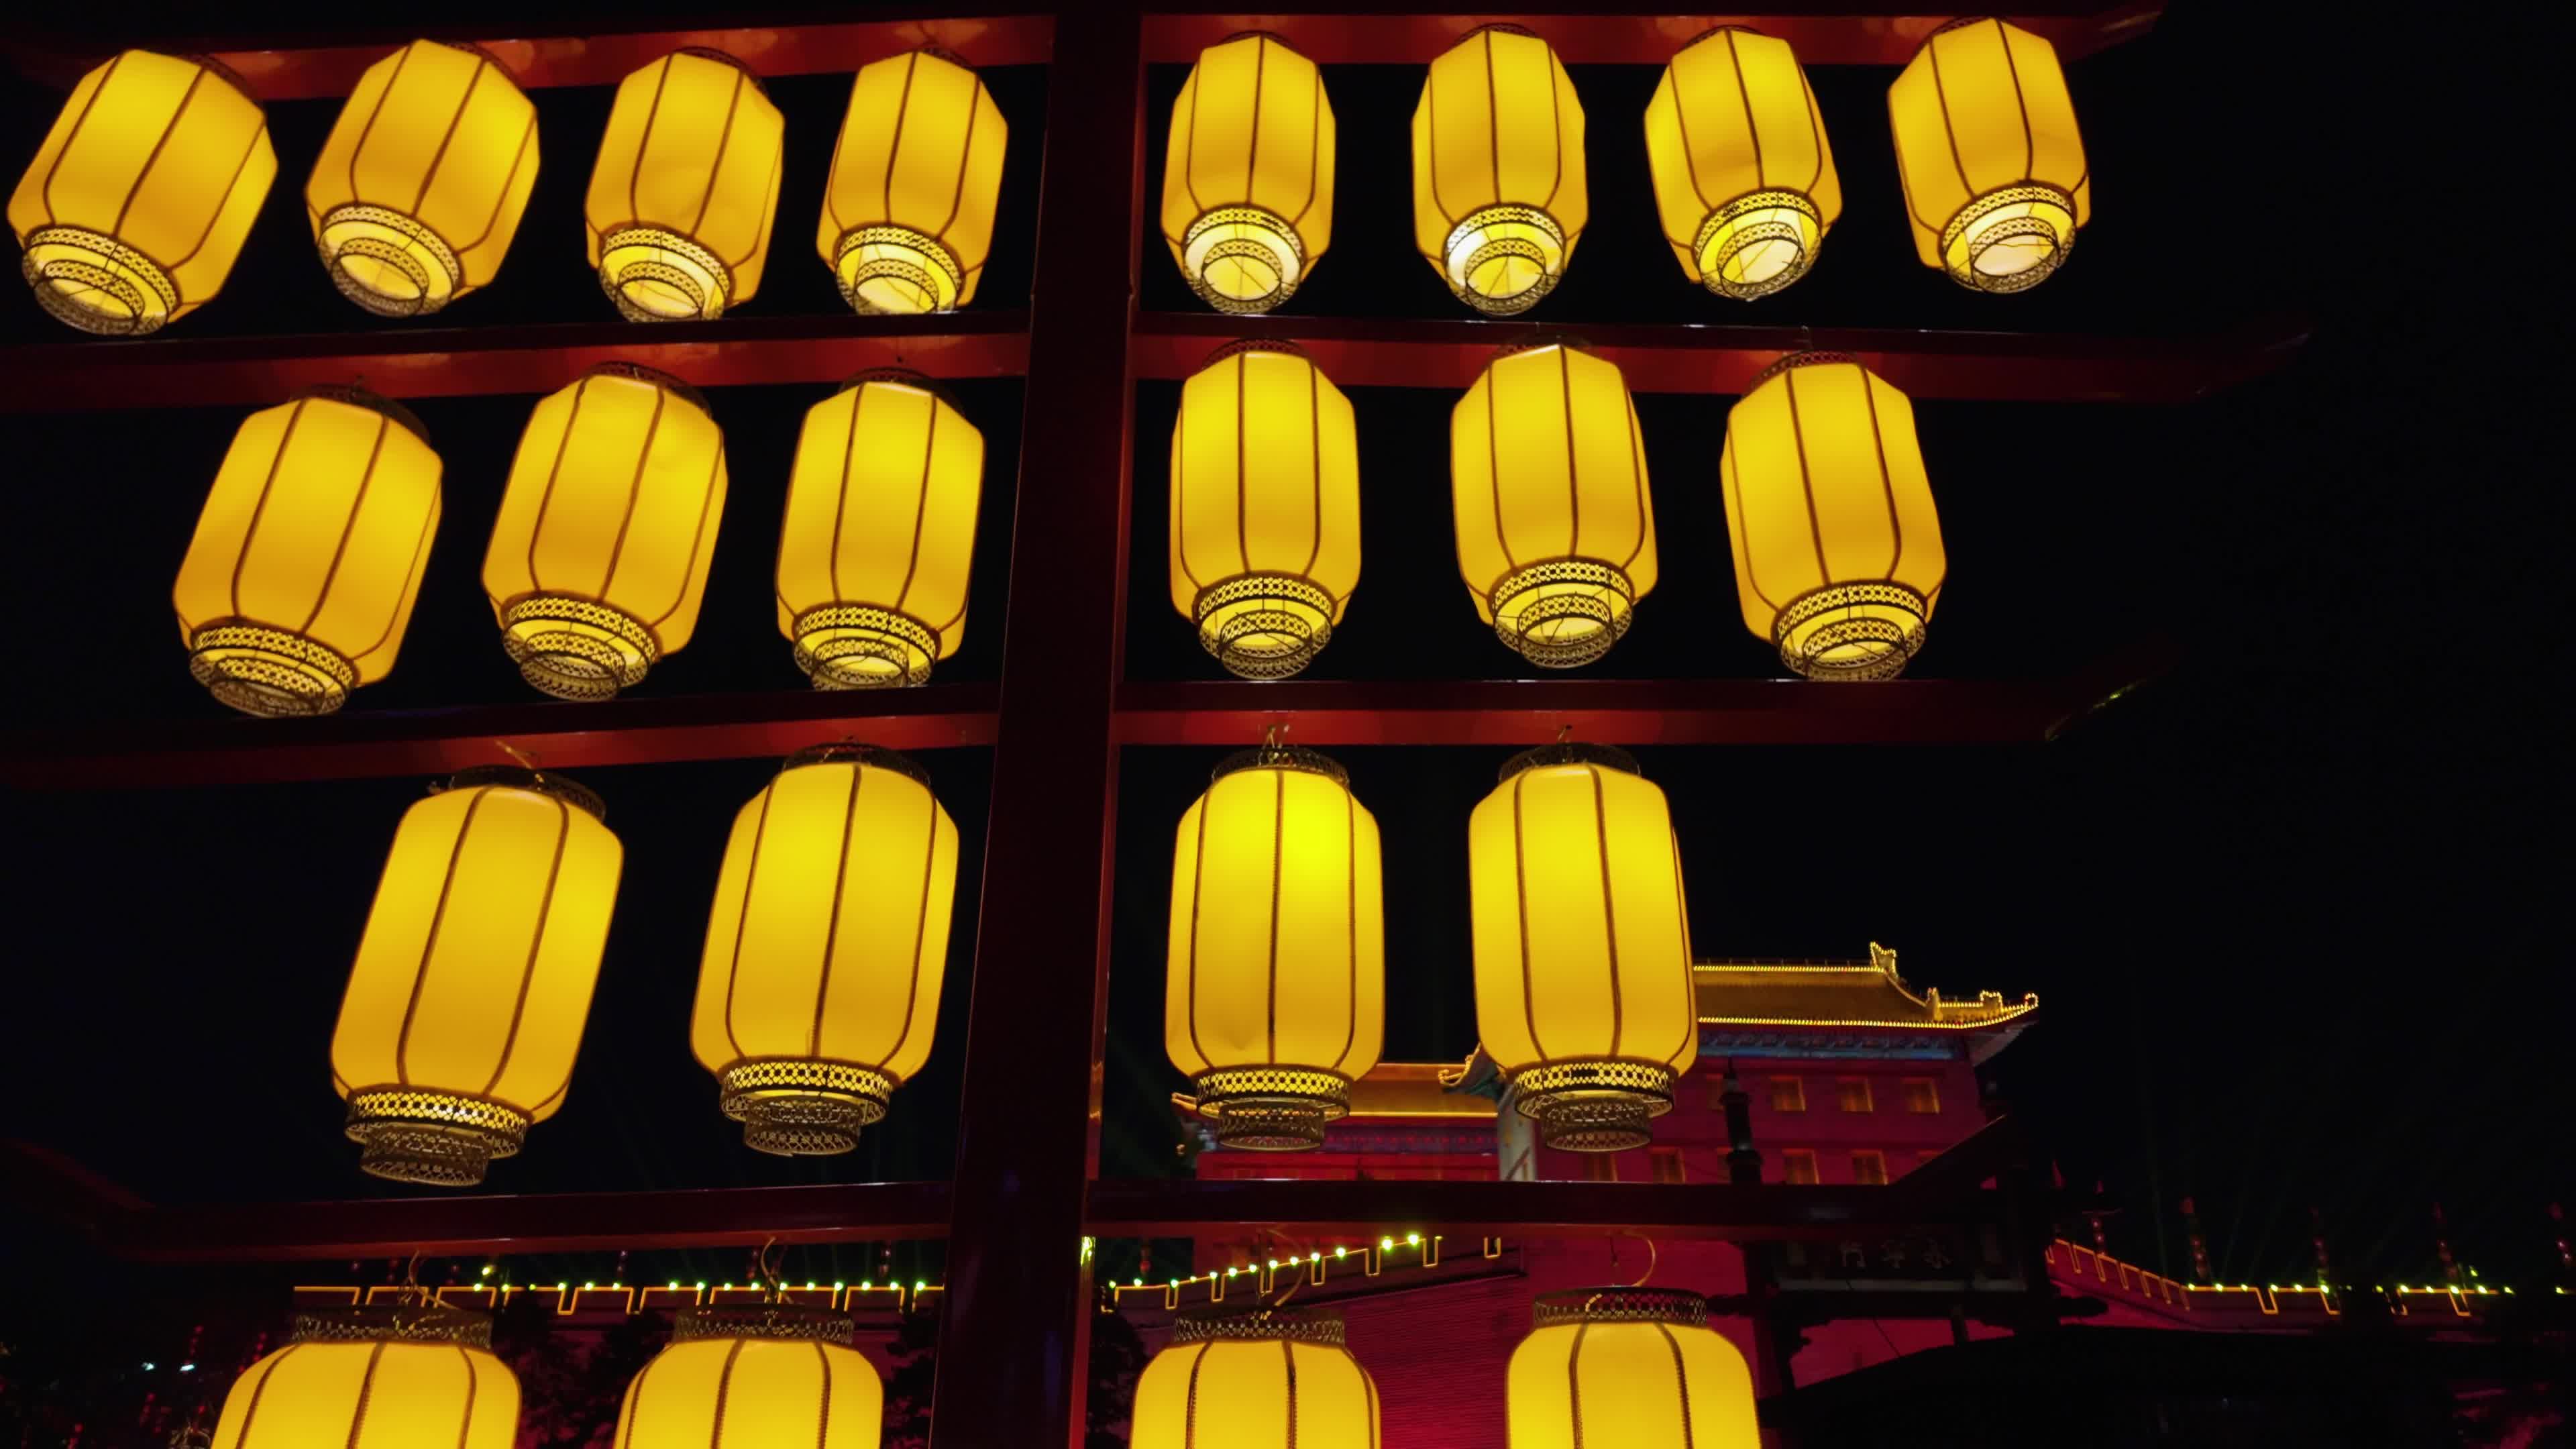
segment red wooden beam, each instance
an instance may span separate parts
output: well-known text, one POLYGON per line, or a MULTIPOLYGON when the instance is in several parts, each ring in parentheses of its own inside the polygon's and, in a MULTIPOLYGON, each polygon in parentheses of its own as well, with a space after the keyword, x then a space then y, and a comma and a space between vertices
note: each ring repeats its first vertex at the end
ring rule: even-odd
POLYGON ((1215 347, 1245 337, 1295 342, 1339 385, 1465 389, 1504 347, 1561 339, 1582 345, 1620 365, 1632 391, 1741 395, 1764 366, 1805 347, 1849 352, 1911 397, 1938 399, 2162 403, 2183 401, 2276 370, 2306 340, 2308 327, 2293 316, 2269 317, 2225 334, 2179 338, 1883 329, 1808 329, 1729 325, 1561 325, 1524 321, 1383 318, 1235 317, 1214 314, 1154 313, 1141 317, 1134 355, 1139 377, 1180 380, 1199 370, 1215 347))
POLYGON ((166 407, 175 397, 193 405, 264 406, 310 385, 345 383, 362 376, 371 390, 397 398, 544 393, 564 385, 598 362, 627 360, 669 372, 699 387, 837 382, 865 368, 902 365, 942 379, 1016 376, 1025 370, 1027 316, 1017 311, 969 312, 920 318, 861 319, 850 316, 752 317, 646 327, 624 322, 404 329, 313 335, 44 343, 0 349, 0 412, 166 407))
POLYGON ((1089 1231, 1097 1237, 1183 1237, 1215 1227, 1242 1225, 1290 1229, 1302 1234, 1372 1237, 1416 1231, 1452 1236, 1562 1237, 1651 1232, 1656 1238, 1740 1241, 1877 1237, 1924 1227, 1992 1221, 1997 1210, 1983 1191, 1934 1204, 1911 1200, 1886 1187, 1699 1184, 1607 1184, 1565 1181, 1218 1181, 1104 1180, 1092 1186, 1089 1231))

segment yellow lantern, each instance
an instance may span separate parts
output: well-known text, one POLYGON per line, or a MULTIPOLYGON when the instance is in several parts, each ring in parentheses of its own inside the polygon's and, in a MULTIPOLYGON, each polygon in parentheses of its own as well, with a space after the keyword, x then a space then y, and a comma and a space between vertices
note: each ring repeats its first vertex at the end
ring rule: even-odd
POLYGON ((588 256, 606 293, 629 321, 715 319, 758 292, 779 192, 784 120, 757 78, 738 59, 719 51, 689 46, 629 74, 619 85, 587 193, 588 256))
POLYGON ((629 1384, 613 1439, 620 1449, 757 1449, 793 1445, 803 1449, 877 1449, 882 1429, 883 1389, 873 1364, 849 1345, 854 1325, 848 1316, 823 1310, 775 1304, 691 1309, 679 1313, 671 1341, 629 1384))
POLYGON ((1656 586, 1658 565, 1647 465, 1632 400, 1617 365, 1562 343, 1508 353, 1491 363, 1453 410, 1451 458, 1455 536, 1460 567, 1480 619, 1492 625, 1502 642, 1542 668, 1571 668, 1600 659, 1630 627, 1635 604, 1656 586))
POLYGON ((844 299, 861 315, 909 315, 952 310, 971 302, 990 251, 1006 150, 1008 124, 978 74, 951 57, 925 49, 875 62, 858 70, 834 153, 817 238, 818 254, 833 270, 844 299))
POLYGON ((832 744, 801 751, 738 814, 725 854, 709 923, 691 1028, 694 1055, 719 1079, 722 1111, 743 1123, 748 1146, 778 1155, 824 1155, 851 1151, 861 1128, 883 1118, 894 1089, 921 1069, 933 1044, 955 893, 959 836, 919 766, 899 755, 858 744, 832 744))
POLYGON ((1741 611, 1748 630, 1772 643, 1792 672, 1818 680, 1876 680, 1896 677, 1920 647, 1946 573, 1946 556, 1908 397, 1846 354, 1813 352, 1791 355, 1767 369, 1729 414, 1720 470, 1741 611))
POLYGON ((441 513, 441 462, 419 421, 397 403, 355 387, 319 387, 244 420, 224 458, 177 576, 173 597, 193 676, 227 706, 263 716, 324 714, 340 708, 351 688, 389 674, 402 643, 441 513))
POLYGON ((510 1368, 490 1351, 491 1320, 483 1314, 426 1303, 342 1307, 297 1314, 290 1343, 252 1364, 233 1384, 222 1406, 209 1449, 309 1449, 318 1445, 363 1445, 370 1449, 509 1449, 517 1437, 520 1387, 510 1368))
POLYGON ((1330 245, 1335 180, 1336 122, 1317 66, 1277 36, 1251 32, 1202 50, 1176 102, 1168 138, 1161 211, 1163 237, 1193 290, 1219 312, 1263 313, 1285 303, 1330 245))
POLYGON ((1489 25, 1474 31, 1432 62, 1412 125, 1414 233, 1417 248, 1459 298, 1486 315, 1514 315, 1535 305, 1559 281, 1588 218, 1583 109, 1564 67, 1546 42, 1517 26, 1489 25))
POLYGON ((983 436, 919 373, 887 368, 860 374, 807 412, 792 466, 775 577, 778 628, 794 645, 794 659, 818 689, 919 685, 962 641, 984 464, 983 436))
POLYGON ((11 197, 8 220, 24 252, 22 271, 45 310, 69 325, 94 333, 127 336, 147 335, 209 301, 223 287, 276 174, 277 163, 263 113, 237 77, 212 61, 129 49, 81 78, 11 197))
POLYGON ((1358 457, 1353 412, 1348 400, 1303 352, 1285 343, 1231 343, 1185 383, 1171 449, 1170 587, 1173 607, 1196 625, 1202 646, 1230 671, 1245 678, 1281 679, 1301 671, 1328 643, 1358 580, 1361 562, 1358 457))
POLYGON ((425 315, 492 281, 511 244, 539 171, 536 109, 497 60, 470 46, 418 39, 368 68, 343 108, 317 159, 305 193, 308 217, 322 260, 341 293, 367 311, 388 316, 425 315))
POLYGON ((1372 1379, 1345 1346, 1343 1321, 1336 1313, 1278 1308, 1241 1314, 1190 1312, 1176 1316, 1167 1345, 1149 1362, 1136 1387, 1130 1433, 1136 1449, 1378 1449, 1380 1404, 1372 1379))
POLYGON ((1177 829, 1169 916, 1165 1024, 1167 1054, 1193 1081, 1198 1111, 1225 1147, 1295 1151, 1321 1146, 1328 1121, 1347 1115, 1349 1084, 1376 1064, 1383 1034, 1384 965, 1379 831, 1373 816, 1351 796, 1343 767, 1317 752, 1272 744, 1227 758, 1177 829))
POLYGON ((1507 1368, 1508 1449, 1568 1449, 1612 1445, 1627 1449, 1757 1449, 1760 1443, 1752 1378, 1742 1353, 1707 1325, 1707 1300, 1693 1293, 1637 1288, 1600 1288, 1541 1294, 1533 1304, 1534 1330, 1517 1347, 1507 1368))
POLYGON ((2090 215, 2089 171, 2070 94, 2052 42, 1996 18, 1954 20, 1931 35, 1889 90, 1889 111, 1901 180, 1919 259, 1967 287, 1990 293, 2017 292, 2040 283, 2062 264, 2090 215))
POLYGON ((1483 1049, 1496 1062, 1518 1112, 1538 1123, 1544 1144, 1563 1151, 1623 1151, 1650 1141, 1649 1119, 1671 1110, 1673 1081, 1690 1067, 1697 1050, 1697 1013, 1681 870, 1664 794, 1638 774, 1634 759, 1612 747, 1570 742, 1527 751, 1504 764, 1499 785, 1471 813, 1470 886, 1476 1004, 1483 1049))
POLYGON ((628 363, 603 363, 536 405, 514 460, 485 559, 482 581, 503 631, 503 646, 531 686, 565 699, 605 699, 640 681, 656 660, 685 646, 695 630, 728 484, 722 433, 697 392, 666 374, 628 363))
POLYGON ((554 1114, 566 1096, 616 897, 623 853, 596 794, 559 776, 508 766, 460 771, 445 789, 410 807, 401 821, 359 947, 331 1047, 334 1084, 349 1104, 348 1135, 364 1147, 361 1168, 378 1177, 437 1186, 480 1182, 490 1159, 516 1153, 529 1126, 554 1114))
POLYGON ((1790 43, 1740 26, 1723 26, 1695 39, 1670 60, 1644 115, 1646 144, 1662 231, 1686 274, 1719 295, 1750 301, 1780 291, 1805 274, 1841 210, 1840 186, 1820 112, 1790 43))

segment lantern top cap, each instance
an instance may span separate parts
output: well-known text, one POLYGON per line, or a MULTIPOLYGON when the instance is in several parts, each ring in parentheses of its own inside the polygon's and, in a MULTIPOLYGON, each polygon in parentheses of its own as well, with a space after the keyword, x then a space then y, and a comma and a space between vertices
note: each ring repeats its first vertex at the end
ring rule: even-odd
POLYGON ((684 1310, 677 1317, 672 1340, 675 1344, 698 1341, 754 1339, 838 1343, 846 1345, 854 1332, 854 1320, 846 1313, 785 1303, 703 1307, 684 1310))
POLYGON ((1598 356, 1580 339, 1562 332, 1548 329, 1537 329, 1513 340, 1499 344, 1494 351, 1492 362, 1497 362, 1526 353, 1558 349, 1589 356, 1598 356))
POLYGON ((962 411, 949 391, 937 380, 917 370, 899 365, 864 369, 845 378, 836 389, 835 395, 860 389, 870 383, 887 383, 910 387, 928 394, 955 410, 962 411))
POLYGON ((1487 33, 1499 33, 1524 37, 1544 40, 1536 31, 1515 23, 1497 21, 1480 24, 1461 34, 1452 49, 1487 33))
POLYGON ((605 801, 595 792, 561 775, 513 765, 473 766, 456 772, 443 787, 435 787, 438 792, 488 787, 521 789, 544 795, 580 810, 605 824, 605 801))
POLYGON ((918 762, 898 752, 858 741, 843 740, 816 745, 796 751, 782 763, 780 773, 821 764, 848 764, 885 770, 906 776, 928 788, 931 783, 927 772, 918 762))
POLYGON ((1199 1342, 1228 1341, 1299 1342, 1337 1347, 1345 1346, 1344 1321, 1338 1313, 1321 1310, 1266 1308, 1243 1311, 1209 1310, 1184 1311, 1174 1317, 1170 1342, 1175 1345, 1199 1342))
POLYGON ((1211 773, 1211 783, 1232 774, 1255 769, 1272 769, 1317 774, 1347 788, 1349 775, 1341 764, 1318 751, 1294 745, 1267 743, 1226 756, 1211 773))
POLYGON ((1251 39, 1265 40, 1303 58, 1312 59, 1285 37, 1277 32, 1258 28, 1249 28, 1230 33, 1212 45, 1203 49, 1202 53, 1244 40, 1251 39))
POLYGON ((359 384, 316 384, 298 390, 293 396, 296 400, 321 399, 376 412, 409 431, 425 444, 432 442, 422 421, 408 408, 359 384))
POLYGON ((2001 25, 2009 24, 1998 16, 1986 14, 1967 14, 1950 19, 1926 34, 1918 45, 1915 56, 1909 58, 1909 65, 1913 58, 1918 58, 1939 37, 1956 31, 1990 23, 2001 25))
POLYGON ((490 1348, 492 1320, 483 1313, 418 1300, 392 1304, 354 1305, 298 1313, 293 1320, 292 1343, 347 1342, 449 1343, 474 1348, 490 1348))
POLYGON ((1293 357, 1313 365, 1311 356, 1303 347, 1292 341, 1281 339, 1257 338, 1241 338, 1228 342, 1213 350, 1201 364, 1199 371, 1204 371, 1234 357, 1247 354, 1264 353, 1293 357))
POLYGON ((242 75, 213 54, 200 52, 179 52, 154 50, 148 47, 130 47, 144 53, 162 56, 196 66, 231 88, 256 108, 263 108, 259 98, 242 75))
POLYGON ((453 39, 438 39, 424 36, 416 39, 406 46, 435 45, 472 55, 488 64, 496 71, 515 89, 524 92, 515 69, 494 52, 477 42, 453 39))
POLYGON ((1719 35, 1730 32, 1734 32, 1767 37, 1767 33, 1751 25, 1736 23, 1726 23, 1711 26, 1684 42, 1676 51, 1677 55, 1719 35))
POLYGON ((703 394, 691 385, 671 374, 643 364, 624 361, 603 361, 585 369, 582 377, 606 376, 643 383, 669 391, 711 417, 712 413, 703 394))
POLYGON ((1634 1322, 1706 1327, 1708 1302, 1701 1295, 1685 1291, 1634 1287, 1602 1287, 1545 1293, 1534 1298, 1532 1310, 1534 1329, 1559 1325, 1634 1322))
POLYGON ((1757 387, 1773 378, 1800 367, 1818 365, 1844 364, 1859 366, 1861 360, 1853 353, 1816 349, 1803 349, 1785 355, 1760 370, 1753 380, 1752 386, 1757 387))
POLYGON ((688 56, 732 67, 742 74, 756 91, 766 96, 765 84, 759 74, 744 60, 720 49, 700 46, 678 47, 663 59, 667 60, 679 56, 688 56))
POLYGON ((1498 772, 1498 784, 1529 770, 1556 766, 1582 764, 1618 770, 1633 775, 1642 775, 1637 761, 1630 753, 1615 746, 1570 740, 1552 743, 1521 752, 1507 760, 1498 772))

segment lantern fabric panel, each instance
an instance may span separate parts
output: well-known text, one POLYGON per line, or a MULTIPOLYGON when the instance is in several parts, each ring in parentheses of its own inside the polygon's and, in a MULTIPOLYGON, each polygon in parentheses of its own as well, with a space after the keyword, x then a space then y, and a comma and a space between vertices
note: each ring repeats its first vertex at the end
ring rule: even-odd
POLYGON ((516 1439, 520 1394, 515 1374, 485 1347, 456 1343, 380 1341, 300 1341, 265 1356, 243 1373, 227 1395, 211 1440, 212 1449, 309 1449, 315 1445, 345 1445, 360 1449, 509 1449, 516 1439))
POLYGON ((2091 213, 2089 172, 2076 115, 2054 47, 2048 40, 1996 18, 1955 21, 1932 34, 1890 88, 1888 104, 1901 181, 1919 259, 1971 289, 2008 294, 2039 284, 2062 264, 2091 213))
POLYGON ((952 310, 972 302, 990 251, 1007 146, 1008 125, 979 75, 959 62, 925 49, 871 63, 857 71, 831 165, 817 237, 817 252, 834 273, 844 299, 861 315, 905 315, 952 310))
POLYGON ((381 316, 429 314, 492 280, 515 235, 538 173, 539 151, 535 108, 505 70, 489 56, 471 48, 420 39, 370 66, 345 104, 315 163, 304 197, 317 249, 337 288, 354 303, 381 316))
POLYGON ((850 1151, 861 1127, 881 1119, 894 1089, 922 1069, 933 1044, 956 894, 959 833, 916 765, 898 755, 854 745, 832 745, 800 753, 739 812, 728 844, 709 923, 691 1028, 693 1053, 720 1081, 722 1109, 745 1124, 747 1143, 780 1155, 850 1151))
POLYGON ((937 662, 954 654, 963 637, 985 460, 982 434, 919 374, 892 372, 864 374, 807 412, 795 453, 781 533, 775 580, 779 632, 793 642, 795 661, 819 689, 922 684, 937 662))
POLYGON ((1330 246, 1337 145, 1336 123, 1318 66, 1274 35, 1252 33, 1202 50, 1175 104, 1168 135, 1160 223, 1170 253, 1195 292, 1219 312, 1264 313, 1286 302, 1330 246))
POLYGON ((223 286, 274 179, 277 162, 262 110, 231 75, 209 62, 130 49, 82 77, 11 196, 8 217, 24 253, 22 270, 46 311, 71 326, 104 335, 142 336, 210 301, 223 286))
POLYGON ((753 298, 759 287, 778 197, 785 122, 759 82, 739 61, 718 51, 686 47, 627 76, 618 89, 587 194, 588 255, 607 294, 629 321, 712 319, 753 298))
POLYGON ((1744 1357, 1727 1339, 1705 1326, 1705 1301, 1694 1294, 1643 1289, 1602 1288, 1541 1295, 1535 1308, 1536 1328, 1516 1349, 1507 1368, 1508 1449, 1581 1449, 1588 1445, 1618 1445, 1625 1449, 1756 1449, 1760 1442, 1751 1374, 1744 1357))
POLYGON ((1234 344, 1185 383, 1171 450, 1170 586, 1173 606, 1198 627, 1202 646, 1231 672, 1247 678, 1281 678, 1300 672, 1328 643, 1358 582, 1361 559, 1358 457, 1354 413, 1346 397, 1303 353, 1275 344, 1234 344))
POLYGON ((1413 122, 1414 231, 1417 249, 1461 300, 1489 315, 1513 315, 1533 307, 1558 282, 1589 219, 1583 109, 1563 65, 1544 40, 1512 27, 1492 24, 1472 33, 1432 62, 1413 122))
POLYGON ((1659 573, 1647 466, 1633 404, 1617 366, 1578 349, 1556 344, 1509 354, 1490 364, 1453 410, 1451 450, 1455 535, 1461 572, 1479 615, 1507 646, 1543 667, 1575 667, 1602 657, 1630 626, 1635 603, 1654 588, 1659 573))
POLYGON ((1946 575, 1946 555, 1909 398, 1846 355, 1809 352, 1777 363, 1730 412, 1719 467, 1742 616, 1749 631, 1773 644, 1791 671, 1815 679, 1868 680, 1896 677, 1919 649, 1946 575))
POLYGON ((530 684, 545 692, 570 699, 604 699, 639 681, 658 659, 685 646, 694 632, 729 484, 721 432, 696 392, 674 378, 629 364, 600 364, 570 386, 538 402, 521 440, 487 550, 482 582, 504 632, 504 647, 530 684))
POLYGON ((673 1340, 629 1384, 613 1439, 620 1449, 770 1449, 783 1444, 828 1449, 873 1449, 880 1443, 884 1391, 874 1366, 846 1343, 851 1331, 849 1319, 807 1309, 744 1307, 684 1312, 673 1340))
POLYGON ((1722 27, 1684 47, 1668 64, 1645 113, 1645 136, 1662 231, 1686 274, 1720 295, 1750 300, 1779 291, 1805 274, 1842 209, 1841 191, 1820 111, 1790 44, 1740 27, 1722 27))
POLYGON ((383 678, 391 670, 405 634, 441 512, 441 461, 406 409, 358 389, 330 388, 254 414, 238 430, 215 479, 174 586, 173 600, 194 676, 220 700, 249 714, 315 715, 338 709, 351 688, 383 678))
POLYGON ((1169 1345, 1155 1355, 1136 1384, 1130 1443, 1141 1449, 1379 1449, 1379 1402, 1371 1377, 1343 1345, 1343 1326, 1338 1316, 1269 1309, 1231 1318, 1215 1314, 1184 1314, 1175 1321, 1169 1345))
POLYGON ((459 774, 448 790, 417 803, 403 816, 362 937, 331 1045, 335 1087, 351 1103, 350 1135, 368 1147, 362 1165, 377 1175, 444 1185, 478 1182, 489 1158, 514 1153, 528 1125, 553 1115, 566 1094, 615 902, 623 848, 602 822, 597 797, 560 777, 496 767, 459 774))

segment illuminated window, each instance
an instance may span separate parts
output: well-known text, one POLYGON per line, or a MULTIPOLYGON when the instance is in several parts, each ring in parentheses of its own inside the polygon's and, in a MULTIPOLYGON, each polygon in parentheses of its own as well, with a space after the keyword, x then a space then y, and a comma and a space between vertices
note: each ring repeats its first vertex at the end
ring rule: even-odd
POLYGON ((1837 1083, 1838 1109, 1847 1113, 1871 1113, 1874 1109, 1870 1084, 1867 1078, 1840 1078, 1837 1083))
POLYGON ((1782 1152, 1783 1180, 1791 1184, 1815 1184, 1819 1182, 1816 1154, 1812 1150, 1793 1149, 1782 1152))
POLYGON ((1769 1098, 1771 1111, 1787 1113, 1802 1113, 1806 1110, 1802 1079, 1797 1077, 1774 1077, 1769 1079, 1769 1098))
POLYGON ((1905 1111, 1914 1114, 1938 1114, 1940 1106, 1937 1082, 1927 1078, 1909 1078, 1904 1081, 1905 1111))
POLYGON ((1888 1177, 1884 1156, 1879 1151, 1855 1151, 1852 1156, 1855 1182, 1864 1185, 1883 1185, 1887 1183, 1888 1177))
POLYGON ((1616 1159, 1614 1155, 1605 1153, 1585 1153, 1582 1158, 1583 1180, 1590 1182, 1614 1182, 1618 1180, 1616 1159))
POLYGON ((1658 1147, 1650 1149, 1649 1158, 1653 1181, 1657 1183, 1679 1183, 1687 1180, 1681 1151, 1677 1148, 1658 1147))

